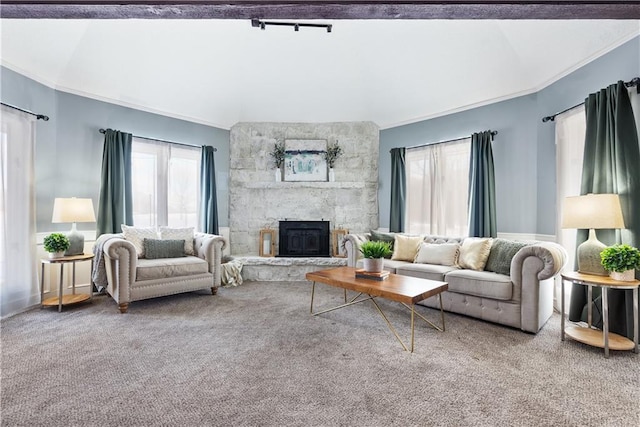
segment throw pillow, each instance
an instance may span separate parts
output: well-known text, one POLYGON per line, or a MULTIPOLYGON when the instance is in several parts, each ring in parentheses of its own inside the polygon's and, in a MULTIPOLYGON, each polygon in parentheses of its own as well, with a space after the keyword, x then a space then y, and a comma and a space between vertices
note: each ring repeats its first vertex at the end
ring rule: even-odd
POLYGON ((145 255, 147 259, 170 258, 182 257, 186 256, 184 250, 184 240, 162 240, 145 238, 144 243, 145 255))
MULTIPOLYGON (((385 242, 390 244, 390 248, 393 252, 394 246, 396 233, 392 233, 382 232, 374 230, 370 230, 370 241, 380 241, 385 242)), ((387 257, 388 259, 391 255, 387 257)))
POLYGON ((164 226, 160 226, 160 236, 162 240, 184 240, 184 251, 186 255, 194 255, 194 246, 193 242, 194 236, 194 227, 177 228, 173 228, 164 226))
POLYGON ((409 236, 398 234, 395 237, 393 253, 391 259, 396 260, 413 262, 415 258, 418 251, 419 245, 423 242, 424 238, 421 236, 409 236))
POLYGON ((490 252, 485 268, 485 270, 490 271, 506 275, 510 275, 510 265, 513 258, 520 249, 528 245, 527 243, 519 242, 499 238, 494 240, 490 252))
POLYGON ((145 238, 154 239, 158 238, 156 230, 152 228, 146 228, 129 226, 122 224, 121 228, 123 232, 125 240, 132 242, 140 259, 145 257, 144 245, 143 244, 145 238))
POLYGON ((476 238, 470 237, 464 239, 461 246, 458 265, 462 268, 476 270, 483 270, 484 268, 490 253, 492 242, 492 238, 476 238))
POLYGON ((424 263, 451 266, 456 266, 458 259, 460 245, 456 243, 433 244, 425 243, 421 243, 414 262, 417 263, 424 263))

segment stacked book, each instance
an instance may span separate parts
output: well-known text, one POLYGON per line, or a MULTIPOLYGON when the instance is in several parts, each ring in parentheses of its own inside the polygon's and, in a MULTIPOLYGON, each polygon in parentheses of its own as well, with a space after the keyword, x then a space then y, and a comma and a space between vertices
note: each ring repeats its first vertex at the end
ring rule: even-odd
POLYGON ((363 269, 357 269, 356 272, 355 277, 358 278, 374 280, 382 281, 388 278, 390 273, 388 273, 390 272, 385 270, 381 272, 368 272, 363 269))

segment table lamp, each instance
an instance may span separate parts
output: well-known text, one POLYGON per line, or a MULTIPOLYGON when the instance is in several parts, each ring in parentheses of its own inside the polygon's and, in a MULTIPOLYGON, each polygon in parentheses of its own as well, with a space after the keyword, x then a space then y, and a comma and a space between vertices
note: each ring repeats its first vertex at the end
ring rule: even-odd
POLYGON ((595 229, 616 229, 625 227, 619 198, 618 194, 589 194, 565 198, 562 215, 562 228, 589 229, 589 238, 577 248, 578 271, 581 273, 607 276, 608 273, 601 264, 600 252, 607 246, 597 239, 595 229))
POLYGON ((70 245, 64 256, 84 254, 84 235, 77 231, 76 226, 77 222, 96 222, 92 200, 88 198, 55 198, 52 219, 52 223, 72 223, 71 231, 67 235, 70 245))

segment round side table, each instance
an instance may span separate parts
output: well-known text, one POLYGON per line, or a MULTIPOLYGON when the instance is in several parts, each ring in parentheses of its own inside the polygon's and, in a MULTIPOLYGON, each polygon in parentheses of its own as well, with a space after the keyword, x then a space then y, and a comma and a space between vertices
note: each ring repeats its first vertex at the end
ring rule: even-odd
POLYGON ((82 254, 55 258, 41 258, 41 279, 40 283, 41 299, 41 307, 50 306, 58 306, 58 312, 61 312, 64 305, 69 305, 79 303, 91 299, 93 294, 90 283, 90 292, 87 294, 76 294, 76 272, 75 267, 77 262, 82 262, 92 260, 94 256, 93 254, 82 254), (45 264, 60 264, 60 272, 58 286, 58 296, 44 299, 44 276, 45 264), (72 294, 63 295, 64 271, 65 264, 72 264, 72 294))

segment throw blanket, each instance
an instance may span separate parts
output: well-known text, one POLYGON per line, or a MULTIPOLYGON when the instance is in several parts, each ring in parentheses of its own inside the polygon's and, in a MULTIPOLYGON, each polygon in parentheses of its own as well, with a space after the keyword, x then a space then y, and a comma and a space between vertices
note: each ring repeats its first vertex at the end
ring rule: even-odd
POLYGON ((221 281, 223 287, 228 287, 241 285, 243 283, 243 279, 241 275, 243 264, 240 260, 235 259, 221 265, 222 269, 221 274, 221 281))
POLYGON ((102 234, 96 241, 93 248, 94 260, 92 274, 92 280, 94 285, 99 293, 104 293, 108 284, 107 280, 103 248, 104 244, 109 240, 113 238, 122 238, 123 234, 102 234))

